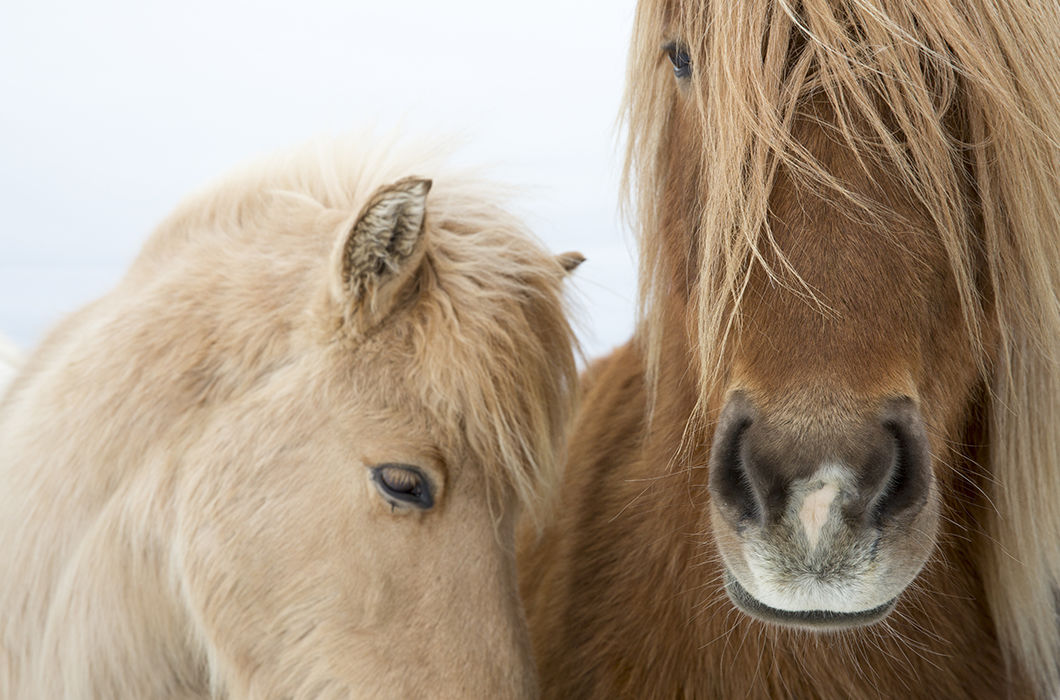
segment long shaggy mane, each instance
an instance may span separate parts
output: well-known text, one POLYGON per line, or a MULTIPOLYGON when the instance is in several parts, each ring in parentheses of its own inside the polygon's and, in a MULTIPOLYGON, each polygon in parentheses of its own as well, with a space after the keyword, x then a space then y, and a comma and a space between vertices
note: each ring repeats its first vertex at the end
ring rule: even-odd
MULTIPOLYGON (((563 285, 565 273, 559 263, 503 205, 507 192, 469 172, 459 172, 446 165, 447 149, 431 143, 405 143, 361 137, 317 142, 244 168, 186 203, 156 235, 161 246, 174 237, 173 230, 224 230, 255 234, 255 221, 278 228, 281 235, 303 216, 318 217, 337 212, 350 224, 374 189, 412 174, 431 176, 435 182, 429 198, 424 268, 419 278, 417 303, 399 327, 412 384, 422 387, 420 398, 440 434, 460 437, 484 467, 491 500, 511 492, 534 520, 546 509, 559 476, 569 417, 573 411, 577 381, 573 336, 563 285)), ((300 274, 320 274, 325 268, 317 266, 300 274)), ((356 345, 358 341, 344 336, 340 342, 356 345)))
POLYGON ((745 0, 738 2, 642 0, 636 20, 625 108, 629 135, 625 182, 639 218, 641 327, 649 377, 658 377, 663 310, 673 292, 667 266, 687 264, 693 278, 688 325, 695 349, 701 396, 708 396, 719 374, 723 352, 738 327, 740 303, 753 265, 763 265, 776 281, 813 301, 814 295, 773 247, 768 222, 769 200, 778 168, 785 167, 825 196, 845 199, 867 217, 884 216, 877 206, 851 192, 798 142, 791 127, 816 102, 830 104, 835 135, 863 159, 894 164, 896 180, 916 197, 943 243, 960 292, 968 342, 977 353, 990 392, 990 464, 993 511, 986 526, 990 561, 982 563, 993 616, 1008 657, 1047 694, 1060 688, 1060 375, 1060 11, 1056 3, 922 0, 745 0), (691 216, 695 232, 694 259, 675 262, 661 237, 662 190, 673 157, 698 159, 700 209, 691 216), (686 98, 694 101, 699 154, 669 154, 665 142, 680 98, 661 47, 666 40, 686 43, 694 68, 686 98), (984 353, 986 332, 999 330, 999 353, 984 353))

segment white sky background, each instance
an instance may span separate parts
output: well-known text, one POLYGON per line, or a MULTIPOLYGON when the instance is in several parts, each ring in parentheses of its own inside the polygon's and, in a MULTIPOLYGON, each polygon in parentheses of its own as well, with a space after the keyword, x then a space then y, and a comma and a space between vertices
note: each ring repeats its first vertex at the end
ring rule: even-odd
POLYGON ((411 135, 454 135, 465 143, 458 151, 460 163, 484 164, 495 179, 522 187, 514 207, 553 251, 581 250, 589 260, 575 273, 586 350, 594 356, 625 340, 632 331, 635 292, 632 238, 619 219, 617 199, 621 156, 616 127, 634 0, 508 2, 504 0, 305 0, 301 2, 194 0, 171 3, 53 0, 8 0, 0 9, 0 332, 27 350, 63 315, 104 292, 116 282, 154 226, 190 191, 243 161, 319 136, 376 127, 382 134, 398 124, 411 135))

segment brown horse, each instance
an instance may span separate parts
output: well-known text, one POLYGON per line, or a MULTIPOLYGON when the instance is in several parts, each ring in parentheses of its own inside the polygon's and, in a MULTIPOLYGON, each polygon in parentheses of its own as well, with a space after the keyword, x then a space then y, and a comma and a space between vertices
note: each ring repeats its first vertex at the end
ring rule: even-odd
POLYGON ((576 380, 572 335, 564 314, 563 277, 581 257, 548 255, 483 186, 433 166, 416 152, 399 155, 341 143, 261 164, 192 198, 161 225, 116 289, 65 320, 30 357, 0 402, 0 686, 1 698, 164 698, 535 697, 536 677, 516 586, 514 540, 518 505, 538 508, 555 483, 576 380), (427 170, 436 182, 408 175, 427 170))
POLYGON ((542 538, 524 540, 522 585, 546 694, 552 697, 857 698, 1053 697, 1060 689, 1060 299, 1060 12, 1056 3, 926 0, 641 0, 635 27, 627 99, 630 141, 627 165, 640 220, 642 322, 633 340, 586 372, 560 511, 542 538))

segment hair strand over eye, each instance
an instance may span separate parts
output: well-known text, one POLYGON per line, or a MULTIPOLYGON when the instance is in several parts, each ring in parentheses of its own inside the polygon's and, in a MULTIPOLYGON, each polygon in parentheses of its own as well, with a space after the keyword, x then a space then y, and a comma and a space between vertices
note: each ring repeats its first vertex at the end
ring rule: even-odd
POLYGON ((679 79, 684 79, 691 76, 692 68, 692 62, 687 47, 680 43, 676 42, 671 42, 663 46, 673 66, 675 76, 679 79))

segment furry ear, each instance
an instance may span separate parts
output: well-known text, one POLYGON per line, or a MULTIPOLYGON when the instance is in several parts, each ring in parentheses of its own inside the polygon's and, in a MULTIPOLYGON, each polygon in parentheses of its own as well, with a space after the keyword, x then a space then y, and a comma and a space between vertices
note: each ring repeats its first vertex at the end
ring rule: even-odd
POLYGON ((341 236, 335 248, 332 285, 333 295, 342 307, 345 320, 358 326, 357 330, 363 332, 383 319, 391 310, 419 266, 423 252, 422 242, 426 215, 426 200, 432 184, 430 179, 408 177, 380 188, 370 197, 351 229, 341 236))
POLYGON ((573 251, 557 255, 556 259, 567 274, 571 273, 581 265, 586 259, 584 255, 579 252, 573 251))

